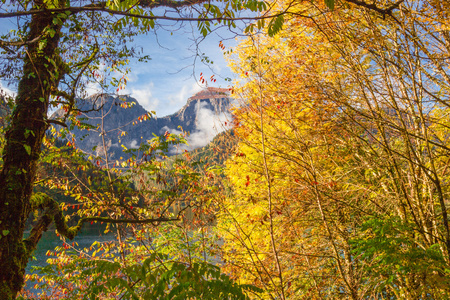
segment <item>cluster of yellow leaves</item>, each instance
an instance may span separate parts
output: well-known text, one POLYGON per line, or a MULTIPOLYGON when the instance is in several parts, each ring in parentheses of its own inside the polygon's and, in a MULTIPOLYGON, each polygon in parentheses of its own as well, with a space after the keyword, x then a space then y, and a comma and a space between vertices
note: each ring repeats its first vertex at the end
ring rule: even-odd
POLYGON ((285 31, 273 38, 257 37, 242 42, 236 52, 240 57, 232 63, 237 74, 251 74, 236 91, 246 102, 234 113, 237 124, 236 133, 241 140, 236 156, 228 162, 228 175, 234 188, 234 194, 230 201, 225 203, 220 225, 226 242, 224 249, 229 269, 243 280, 259 285, 274 297, 292 296, 313 297, 321 287, 335 283, 330 292, 345 288, 345 283, 339 280, 329 238, 335 238, 337 243, 341 242, 332 229, 327 227, 333 226, 321 217, 320 204, 329 203, 329 213, 335 218, 339 214, 345 214, 345 209, 339 207, 338 202, 344 197, 337 183, 338 175, 334 173, 345 150, 336 148, 336 132, 340 129, 331 121, 336 118, 337 107, 323 99, 318 81, 325 83, 342 75, 332 71, 333 58, 335 54, 319 35, 312 35, 310 28, 297 26, 285 31), (327 198, 317 199, 318 194, 328 194, 327 198), (278 271, 276 260, 280 261, 282 272, 278 271), (271 234, 275 241, 275 252, 271 240, 271 234), (321 47, 317 48, 308 47, 313 43, 321 47))
POLYGON ((396 297, 407 299, 448 295, 449 289, 444 287, 445 275, 449 269, 449 228, 445 221, 447 205, 443 199, 448 195, 448 160, 443 158, 448 148, 448 111, 449 71, 441 59, 449 55, 447 26, 449 22, 435 16, 448 14, 448 6, 438 1, 406 1, 390 20, 381 20, 370 10, 343 7, 331 13, 289 4, 289 9, 295 12, 306 11, 315 16, 308 20, 293 18, 286 22, 284 30, 271 39, 260 32, 242 40, 229 64, 240 77, 235 87, 235 95, 243 102, 235 112, 236 134, 240 140, 235 156, 227 162, 227 174, 233 189, 229 197, 223 200, 218 225, 225 242, 223 252, 227 270, 240 280, 263 287, 267 299, 365 298, 396 297), (424 268, 432 262, 433 268, 424 268))

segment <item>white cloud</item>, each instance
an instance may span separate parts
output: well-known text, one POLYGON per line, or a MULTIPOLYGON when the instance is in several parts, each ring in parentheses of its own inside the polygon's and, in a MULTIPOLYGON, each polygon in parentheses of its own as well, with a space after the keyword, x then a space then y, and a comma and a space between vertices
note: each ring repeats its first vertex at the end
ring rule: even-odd
POLYGON ((0 81, 0 90, 5 93, 9 96, 14 97, 17 95, 16 91, 14 91, 7 87, 0 81))
POLYGON ((176 93, 169 95, 167 100, 168 100, 171 106, 181 107, 186 104, 188 98, 192 96, 196 93, 202 90, 202 87, 196 83, 189 85, 184 85, 179 89, 178 93, 176 93))
POLYGON ((99 83, 95 82, 88 82, 83 91, 88 96, 90 96, 98 94, 102 92, 102 89, 99 83))
MULTIPOLYGON (((83 90, 81 92, 80 96, 82 97, 96 95, 101 93, 105 93, 109 92, 104 88, 106 87, 102 87, 100 83, 96 81, 90 81, 94 79, 91 78, 89 82, 85 85, 83 90)), ((107 70, 107 65, 102 63, 97 66, 99 67, 95 71, 98 75, 99 77, 95 80, 107 80, 111 79, 111 76, 118 76, 116 72, 113 72, 111 75, 107 70)))
POLYGON ((129 143, 129 148, 132 149, 137 148, 138 146, 137 140, 132 140, 130 144, 129 143))
POLYGON ((222 112, 218 115, 210 109, 204 107, 201 101, 196 105, 200 105, 198 113, 197 126, 196 130, 188 137, 189 146, 192 148, 190 149, 202 147, 206 145, 218 134, 230 128, 231 116, 227 113, 222 112))
MULTIPOLYGON (((213 111, 205 107, 205 103, 199 102, 200 107, 197 106, 198 111, 196 123, 196 130, 187 137, 188 145, 183 145, 178 147, 177 151, 191 150, 205 146, 212 141, 213 138, 218 134, 230 128, 231 128, 231 115, 227 113, 222 112, 219 114, 217 114, 213 111)), ((174 129, 169 129, 168 127, 164 127, 161 132, 168 131, 174 134, 180 134, 181 131, 174 129)))
POLYGON ((129 94, 129 95, 137 100, 141 106, 142 106, 148 111, 158 111, 158 106, 159 108, 160 103, 159 99, 153 96, 153 92, 154 86, 153 82, 150 82, 145 85, 142 85, 141 88, 127 87, 126 88, 124 92, 125 94, 129 94))
POLYGON ((163 126, 165 127, 161 128, 159 134, 165 134, 166 131, 172 134, 182 134, 183 132, 179 130, 175 129, 172 129, 167 126, 163 126))

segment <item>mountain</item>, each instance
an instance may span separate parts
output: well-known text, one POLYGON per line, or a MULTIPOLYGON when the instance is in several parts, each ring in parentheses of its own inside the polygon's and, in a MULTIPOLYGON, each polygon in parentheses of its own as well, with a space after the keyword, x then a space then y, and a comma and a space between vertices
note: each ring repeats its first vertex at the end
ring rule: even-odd
MULTIPOLYGON (((214 88, 210 87, 199 92, 188 99, 186 105, 174 114, 160 118, 150 114, 134 98, 127 96, 116 97, 107 95, 95 95, 77 103, 81 113, 78 120, 91 126, 90 130, 82 130, 75 126, 70 131, 77 147, 85 152, 98 156, 103 155, 106 146, 109 157, 115 159, 125 157, 122 145, 129 149, 138 147, 141 142, 152 138, 153 134, 161 135, 166 132, 173 133, 189 132, 187 139, 190 146, 182 148, 189 150, 204 146, 208 143, 219 133, 227 129, 231 120, 229 112, 232 100, 229 95, 228 89, 214 88)), ((64 111, 60 109, 52 115, 50 119, 63 119, 64 111)))

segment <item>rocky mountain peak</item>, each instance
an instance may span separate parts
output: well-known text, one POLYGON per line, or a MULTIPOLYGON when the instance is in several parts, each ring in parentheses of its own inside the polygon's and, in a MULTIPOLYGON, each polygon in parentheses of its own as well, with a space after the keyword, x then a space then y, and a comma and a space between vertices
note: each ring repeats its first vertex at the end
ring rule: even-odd
POLYGON ((198 110, 205 106, 216 114, 220 114, 222 112, 228 111, 230 103, 230 94, 228 89, 209 87, 203 90, 188 98, 187 103, 176 113, 174 115, 181 120, 185 120, 187 116, 198 115, 198 110))
MULTIPOLYGON (((190 134, 187 138, 190 145, 189 150, 204 146, 227 127, 224 123, 230 121, 230 112, 231 100, 228 89, 210 87, 197 93, 188 99, 186 105, 174 114, 160 118, 148 118, 148 113, 138 102, 140 101, 128 96, 122 96, 116 97, 108 95, 96 95, 84 100, 79 100, 78 106, 83 112, 80 117, 85 118, 84 122, 94 126, 95 130, 86 131, 75 128, 70 132, 75 138, 77 147, 86 152, 95 155, 103 155, 105 151, 104 144, 111 158, 127 157, 122 153, 123 145, 128 148, 137 148, 141 142, 152 138, 153 134, 160 135, 167 131, 171 133, 181 133, 181 128, 190 134)), ((63 112, 59 110, 53 114, 52 118, 62 117, 63 112)))

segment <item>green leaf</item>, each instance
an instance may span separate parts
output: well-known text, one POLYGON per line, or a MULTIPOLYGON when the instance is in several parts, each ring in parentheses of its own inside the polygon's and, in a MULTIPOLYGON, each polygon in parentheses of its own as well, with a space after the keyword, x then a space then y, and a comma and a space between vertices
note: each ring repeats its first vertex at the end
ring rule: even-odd
POLYGON ((10 232, 9 230, 2 230, 2 234, 3 236, 7 236, 10 232))
POLYGON ((25 149, 28 155, 31 155, 31 147, 29 145, 25 145, 25 143, 23 146, 25 149))
POLYGON ((273 37, 276 34, 281 30, 284 22, 284 15, 280 15, 275 18, 271 20, 268 26, 268 32, 269 36, 273 37))
POLYGON ((335 2, 334 0, 324 0, 326 5, 330 10, 334 10, 335 2))
POLYGON ((56 17, 52 20, 53 24, 58 25, 62 25, 63 23, 61 19, 57 17, 56 17))

